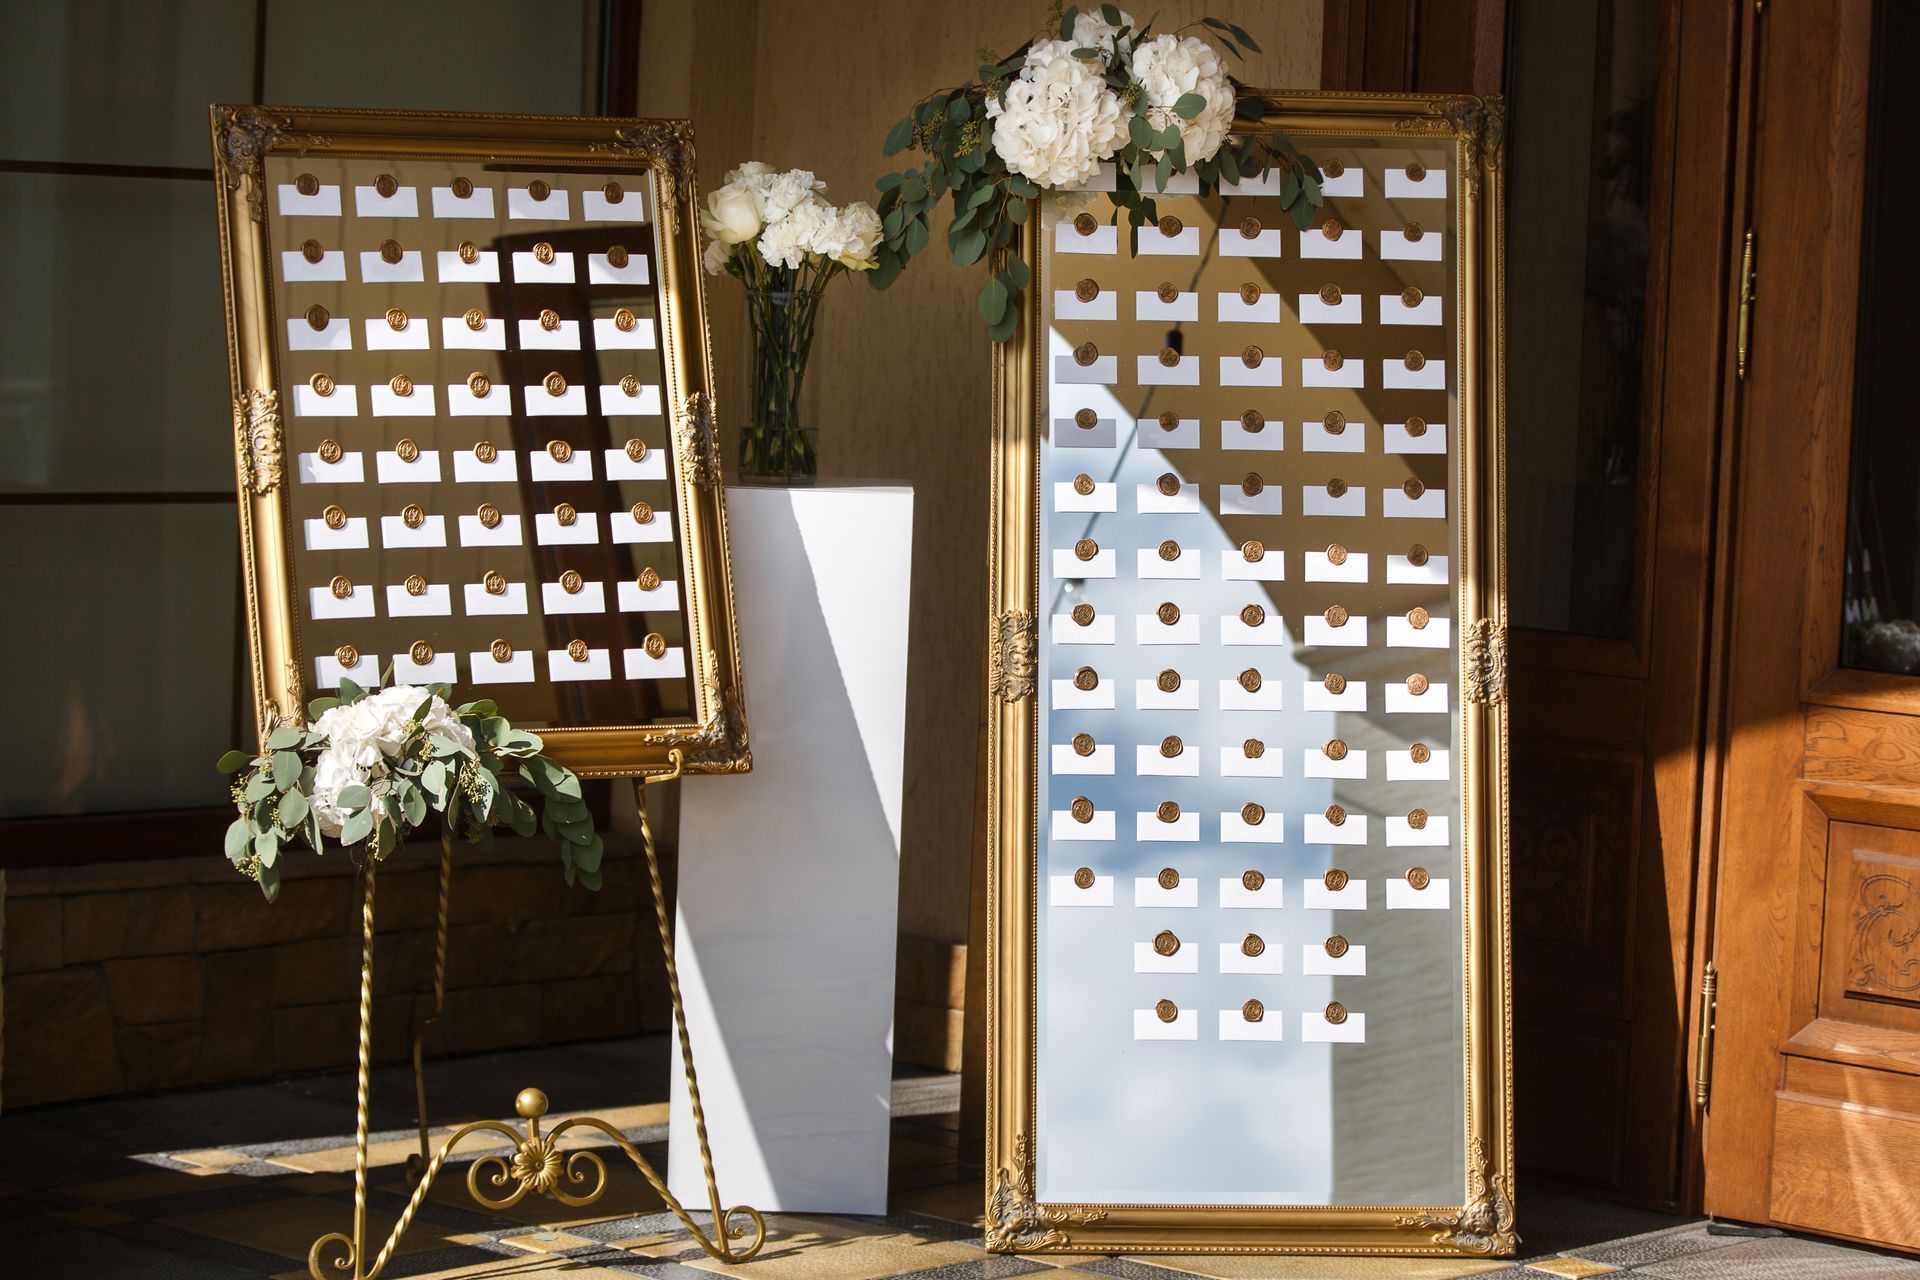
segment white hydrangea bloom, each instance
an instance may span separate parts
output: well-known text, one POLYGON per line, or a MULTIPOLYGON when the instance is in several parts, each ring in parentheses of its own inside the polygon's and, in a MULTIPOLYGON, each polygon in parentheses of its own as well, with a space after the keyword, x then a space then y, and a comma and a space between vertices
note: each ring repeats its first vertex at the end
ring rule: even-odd
MULTIPOLYGON (((1143 93, 1139 104, 1149 125, 1160 131, 1171 125, 1179 126, 1188 167, 1213 157, 1224 143, 1234 119, 1235 94, 1221 58, 1213 47, 1199 38, 1162 35, 1139 44, 1133 52, 1131 70, 1143 93), (1193 120, 1183 120, 1172 110, 1175 103, 1187 93, 1197 93, 1206 99, 1206 106, 1193 120)), ((1152 151, 1156 160, 1164 153, 1152 151)))
POLYGON ((1127 118, 1122 102, 1107 86, 1101 61, 1074 58, 1072 41, 1037 41, 1028 52, 1023 70, 1006 88, 1003 103, 989 95, 985 110, 993 121, 992 144, 1008 169, 1046 187, 1074 186, 1096 176, 1100 162, 1109 158, 1124 144, 1127 118))
POLYGON ((401 756, 409 739, 419 730, 445 735, 468 751, 476 751, 475 739, 444 699, 434 694, 418 726, 409 719, 427 696, 419 687, 397 685, 370 693, 354 704, 336 706, 323 713, 311 726, 327 740, 316 762, 313 786, 309 799, 324 834, 336 837, 349 813, 339 802, 341 792, 352 786, 365 786, 388 776, 387 761, 401 756))
MULTIPOLYGON (((1107 23, 1097 7, 1090 11, 1077 13, 1072 27, 1071 44, 1080 47, 1098 47, 1109 59, 1113 55, 1115 41, 1119 28, 1107 23)), ((1125 10, 1119 10, 1120 26, 1134 31, 1134 19, 1125 10)))

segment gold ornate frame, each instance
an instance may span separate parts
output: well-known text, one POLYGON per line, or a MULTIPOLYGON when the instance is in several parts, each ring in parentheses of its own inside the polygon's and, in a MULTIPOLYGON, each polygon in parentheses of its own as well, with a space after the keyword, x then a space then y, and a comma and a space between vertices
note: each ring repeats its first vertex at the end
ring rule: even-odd
MULTIPOLYGON (((1321 137, 1410 137, 1452 144, 1461 181, 1456 224, 1461 286, 1458 360, 1461 410, 1451 468, 1460 499, 1460 726, 1466 1073, 1466 1158, 1458 1204, 1343 1207, 1045 1204, 1037 1202, 1031 1135, 1036 1129, 1037 772, 1041 764, 1036 696, 1039 508, 1039 423, 1046 386, 1044 324, 1038 266, 1019 331, 994 354, 990 572, 988 790, 988 1094, 985 1237, 989 1249, 1008 1252, 1188 1252, 1507 1256, 1517 1248, 1512 1195, 1511 1006, 1508 840, 1502 298, 1503 272, 1502 174, 1504 105, 1498 98, 1300 93, 1272 96, 1262 126, 1292 133, 1310 153, 1321 137)), ((1040 263, 1040 217, 1025 221, 1021 251, 1031 264, 1040 263)))
POLYGON ((697 221, 693 136, 689 121, 425 113, 216 105, 211 110, 211 136, 216 172, 238 487, 256 722, 262 740, 276 722, 302 720, 306 697, 288 533, 281 372, 277 367, 266 207, 265 158, 279 154, 408 160, 529 162, 604 170, 609 178, 627 177, 653 201, 664 406, 671 426, 669 472, 679 500, 690 682, 695 711, 688 723, 638 725, 561 723, 540 729, 549 753, 586 777, 665 772, 678 752, 687 772, 741 772, 750 766, 714 413, 697 221))

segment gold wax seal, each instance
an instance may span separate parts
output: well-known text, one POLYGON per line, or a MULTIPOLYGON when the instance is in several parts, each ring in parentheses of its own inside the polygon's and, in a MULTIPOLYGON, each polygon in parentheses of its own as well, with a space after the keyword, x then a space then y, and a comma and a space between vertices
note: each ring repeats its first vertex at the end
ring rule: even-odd
POLYGON ((1256 738, 1248 738, 1242 742, 1242 757, 1250 760, 1263 758, 1266 749, 1263 741, 1256 738))
POLYGON ((550 308, 543 308, 538 315, 538 322, 543 330, 549 332, 556 331, 560 328, 562 321, 558 313, 550 308))
POLYGON ((1335 868, 1327 871, 1323 877, 1323 884, 1329 891, 1338 892, 1346 888, 1349 882, 1349 875, 1343 870, 1335 868))
POLYGON ((1073 880, 1075 886, 1083 890, 1090 888, 1094 885, 1096 878, 1095 874, 1091 868, 1083 866, 1074 871, 1073 880))
POLYGON ((559 584, 565 593, 570 595, 579 593, 584 588, 584 580, 581 574, 574 570, 567 570, 560 575, 559 584))
POLYGON ((1243 938, 1240 949, 1243 955, 1249 958, 1257 958, 1265 952, 1265 941, 1258 935, 1250 933, 1243 938))
POLYGON ((455 197, 463 200, 469 198, 473 193, 474 188, 471 180, 463 175, 453 178, 450 184, 450 190, 455 197))
POLYGON ((1264 414, 1255 409, 1247 409, 1241 414, 1240 419, 1242 428, 1249 433, 1258 433, 1264 429, 1266 422, 1264 414))
POLYGON ((1163 281, 1156 290, 1156 296, 1161 303, 1171 304, 1178 298, 1180 291, 1176 285, 1169 281, 1163 281))
POLYGON ((434 661, 435 651, 431 644, 423 640, 417 640, 409 647, 409 657, 416 665, 425 665, 434 661))
POLYGON ((1180 558, 1181 549, 1177 541, 1170 539, 1162 541, 1159 545, 1157 551, 1159 558, 1166 562, 1171 562, 1180 558))
POLYGON ((1171 890, 1178 887, 1181 878, 1179 872, 1175 868, 1168 867, 1161 869, 1156 878, 1159 887, 1165 890, 1171 890))
POLYGON ((1074 419, 1076 425, 1083 429, 1089 429, 1097 425, 1098 417, 1096 411, 1091 408, 1082 408, 1076 412, 1074 419))
POLYGON ((630 257, 629 252, 625 246, 616 244, 608 248, 605 256, 609 266, 616 270, 623 270, 629 265, 630 257))
POLYGON ((1259 495, 1264 489, 1264 480, 1257 472, 1248 472, 1243 478, 1240 486, 1244 495, 1251 497, 1259 495))
POLYGON ((1244 625, 1251 627, 1258 627, 1264 624, 1266 616, 1263 606, 1256 604, 1247 604, 1240 612, 1240 618, 1244 625))
POLYGON ((1180 814, 1180 807, 1177 802, 1169 800, 1160 803, 1156 810, 1156 817, 1161 823, 1171 824, 1178 821, 1180 814))
POLYGON ((1323 686, 1328 693, 1337 696, 1343 693, 1347 687, 1347 678, 1338 673, 1329 673, 1323 680, 1323 686))
POLYGON ((504 576, 495 570, 489 570, 484 573, 482 584, 486 593, 493 595, 502 595, 506 593, 508 584, 504 576))
POLYGON ((1411 565, 1418 567, 1427 564, 1429 559, 1429 552, 1423 545, 1415 543, 1409 550, 1407 559, 1411 565))
POLYGON ((1258 1023, 1263 1021, 1265 1011, 1263 1003, 1259 999, 1255 998, 1244 1001, 1241 1012, 1244 1021, 1250 1023, 1258 1023))
POLYGON ((475 371, 469 375, 466 384, 471 395, 476 398, 484 398, 489 394, 491 387, 490 379, 483 372, 475 371))
POLYGON ((1401 300, 1403 307, 1411 309, 1420 305, 1424 300, 1424 292, 1416 286, 1409 286, 1402 291, 1401 300))
POLYGON ((1169 668, 1161 671, 1156 678, 1156 686, 1162 693, 1173 693, 1181 687, 1182 678, 1176 670, 1169 668))
POLYGON ((1344 174, 1344 163, 1337 158, 1328 160, 1321 167, 1321 172, 1325 177, 1337 179, 1344 174))
POLYGON ((503 638, 496 638, 489 646, 490 657, 497 663, 503 663, 509 661, 513 654, 513 646, 503 638))
POLYGON ((409 317, 403 309, 395 307, 387 310, 384 317, 390 329, 399 332, 406 330, 409 324, 409 317))
POLYGON ((330 438, 320 441, 317 450, 317 455, 322 462, 329 464, 337 463, 344 454, 343 446, 336 440, 330 438))
POLYGON ((1244 872, 1241 878, 1241 882, 1244 888, 1249 891, 1258 891, 1264 886, 1266 878, 1261 871, 1253 869, 1244 872))
POLYGON ((330 314, 324 306, 315 303, 307 309, 306 320, 310 328, 315 331, 324 331, 330 320, 330 314))
MULTIPOLYGON (((622 376, 618 385, 623 394, 631 398, 639 395, 643 385, 637 375, 630 373, 622 376)), ((551 380, 559 375, 550 375, 549 383, 551 388, 551 380)))
POLYGON ((1097 555, 1100 550, 1097 541, 1091 538, 1082 538, 1077 540, 1073 548, 1075 557, 1082 562, 1092 561, 1097 555))
POLYGON ((1090 604, 1082 603, 1074 606, 1070 615, 1075 624, 1083 627, 1089 625, 1094 620, 1095 610, 1090 604))
POLYGON ((644 638, 642 647, 645 653, 651 658, 657 660, 663 657, 667 649, 667 641, 659 632, 650 633, 644 638))
POLYGON ((650 504, 643 500, 635 502, 630 509, 630 513, 634 521, 639 524, 647 524, 652 522, 656 516, 650 504))
POLYGON ((1349 557, 1348 549, 1343 545, 1336 543, 1328 546, 1325 553, 1325 557, 1329 563, 1336 566, 1343 565, 1349 557))
POLYGON ((573 454, 573 449, 569 442, 558 439, 548 442, 546 450, 552 459, 557 463, 565 464, 570 460, 573 454))
POLYGON ((1423 437, 1427 430, 1428 425, 1424 419, 1416 415, 1411 415, 1403 425, 1407 435, 1411 438, 1418 438, 1423 437))
POLYGON ((1095 811, 1092 801, 1085 796, 1075 797, 1070 806, 1070 813, 1074 820, 1082 824, 1090 823, 1095 815, 1095 811))
POLYGON ((343 576, 337 575, 331 579, 329 586, 331 594, 338 599, 346 599, 354 593, 354 587, 350 580, 343 576))
POLYGON ((1152 946, 1155 952, 1162 957, 1171 957, 1179 951, 1181 944, 1180 939, 1170 930, 1163 930, 1155 936, 1152 946))
POLYGON ((1241 354, 1241 361, 1246 368, 1255 368, 1260 366, 1264 359, 1264 353, 1259 346, 1251 344, 1244 348, 1241 354))
POLYGON ((1427 170, 1423 164, 1416 160, 1409 163, 1404 170, 1406 178, 1410 181, 1417 183, 1423 181, 1427 174, 1427 170))
POLYGON ((1248 825, 1259 825, 1264 821, 1265 813, 1264 807, 1256 803, 1249 802, 1244 804, 1241 813, 1242 821, 1248 825))
POLYGON ((1336 410, 1331 410, 1324 415, 1322 422, 1323 428, 1329 435, 1338 435, 1344 432, 1347 420, 1343 412, 1336 410))
POLYGON ((1076 231, 1082 236, 1091 236, 1098 227, 1098 220, 1089 212, 1082 212, 1075 217, 1073 224, 1076 231))
POLYGON ((340 506, 330 504, 324 508, 322 515, 323 521, 330 529, 337 530, 344 528, 348 520, 347 513, 340 506))
POLYGON ((471 265, 476 262, 480 252, 477 245, 471 241, 462 241, 457 248, 457 254, 462 263, 471 265))
POLYGON ((358 650, 352 644, 342 644, 335 649, 334 656, 338 665, 345 669, 351 669, 358 665, 360 658, 358 650))
POLYGON ((1330 242, 1338 241, 1344 233, 1344 227, 1338 219, 1329 217, 1321 226, 1321 232, 1324 238, 1330 242))
POLYGON ((1248 216, 1241 220, 1238 229, 1242 238, 1250 240, 1255 238, 1260 234, 1262 227, 1260 220, 1256 217, 1248 216))
POLYGON ((390 265, 395 265, 401 262, 404 256, 404 251, 398 241, 390 238, 382 242, 379 252, 383 261, 390 265))
POLYGON ((551 192, 551 187, 545 180, 535 179, 528 184, 527 191, 531 198, 537 202, 543 202, 548 199, 551 192))
POLYGON ((613 319, 616 329, 621 332, 632 332, 637 326, 637 317, 631 309, 622 307, 616 310, 613 319))
POLYGON ((1346 954, 1349 949, 1349 943, 1343 936, 1336 934, 1328 937, 1323 944, 1325 952, 1329 957, 1337 959, 1346 954))
POLYGON ((406 374, 396 374, 390 379, 389 386, 393 394, 401 398, 409 397, 413 394, 414 386, 412 379, 406 374))
POLYGON ((395 444, 395 454, 402 463, 413 463, 419 458, 421 450, 418 444, 410 438, 403 438, 395 444))
POLYGON ((1417 371, 1423 368, 1426 362, 1424 354, 1418 350, 1410 350, 1405 357, 1405 366, 1410 371, 1417 371))
POLYGON ((501 524, 503 517, 499 509, 493 504, 489 502, 483 502, 478 508, 476 514, 483 527, 490 529, 497 527, 501 524))
POLYGON ((1325 368, 1330 371, 1336 371, 1344 366, 1344 356, 1337 349, 1328 349, 1323 352, 1322 361, 1325 368))
POLYGON ((467 310, 463 317, 466 326, 472 331, 478 332, 484 329, 487 321, 487 317, 482 309, 475 307, 467 310))
POLYGON ((1424 674, 1416 673, 1409 676, 1405 684, 1408 694, 1419 697, 1429 691, 1430 685, 1429 679, 1424 674))
POLYGON ((567 389, 567 382, 563 375, 556 371, 551 371, 543 380, 543 385, 549 396, 558 397, 563 396, 567 389))
POLYGON ((647 566, 642 569, 637 578, 637 587, 644 592, 652 592, 661 586, 662 580, 657 570, 651 566, 647 566))
POLYGON ((1429 611, 1423 607, 1417 606, 1408 612, 1406 616, 1409 624, 1415 630, 1424 630, 1431 620, 1429 611))
POLYGON ((1417 242, 1424 237, 1425 229, 1417 222, 1409 222, 1405 225, 1404 232, 1405 238, 1410 242, 1417 242))
POLYGON ((1083 692, 1091 691, 1098 687, 1100 677, 1096 670, 1089 666, 1080 666, 1072 677, 1075 688, 1083 692))
POLYGON ((1100 286, 1093 278, 1089 277, 1080 280, 1075 287, 1075 296, 1077 300, 1083 303, 1091 302, 1099 296, 1100 286))
POLYGON ((1077 755, 1084 757, 1089 757, 1095 752, 1097 744, 1092 735, 1084 732, 1076 734, 1072 740, 1072 748, 1077 755))
POLYGON ((1158 229, 1163 236, 1171 237, 1180 233, 1183 228, 1181 220, 1175 216, 1170 214, 1161 217, 1158 222, 1158 229))
POLYGON ((427 513, 417 504, 409 504, 402 509, 401 517, 406 527, 410 529, 419 529, 424 523, 427 513))
POLYGON ((1327 495, 1331 498, 1338 499, 1344 496, 1348 491, 1348 485, 1343 479, 1336 477, 1329 480, 1325 487, 1327 495))
POLYGON ((1322 286, 1318 295, 1321 302, 1329 306, 1338 305, 1342 299, 1342 292, 1338 285, 1333 283, 1329 283, 1322 286))
POLYGON ((1159 605, 1156 614, 1160 622, 1166 625, 1173 625, 1178 622, 1181 616, 1181 612, 1177 604, 1169 601, 1159 605))
POLYGON ((603 187, 602 191, 605 202, 609 204, 620 204, 624 198, 624 189, 618 181, 608 181, 603 187))
POLYGON ((307 263, 316 264, 321 262, 325 255, 324 248, 317 239, 307 239, 302 246, 302 254, 307 263))
POLYGON ((1181 482, 1175 474, 1169 472, 1161 474, 1156 483, 1157 490, 1164 496, 1174 496, 1178 494, 1181 488, 1181 482))
POLYGON ((1429 814, 1423 808, 1415 808, 1407 814, 1406 821, 1409 828, 1413 830, 1424 830, 1429 820, 1429 814))
POLYGON ((1332 1001, 1326 1005, 1324 1015, 1326 1020, 1329 1024, 1338 1025, 1343 1023, 1347 1020, 1348 1012, 1344 1005, 1338 1001, 1332 1001))
POLYGON ((1255 668, 1250 667, 1242 671, 1236 679, 1245 692, 1251 693, 1258 692, 1263 686, 1263 678, 1261 673, 1255 668))
POLYGON ((396 180, 392 175, 383 173, 378 175, 374 183, 375 190, 382 198, 390 198, 397 193, 398 185, 396 180))
POLYGON ((1073 354, 1077 363, 1082 366, 1090 366, 1098 359, 1099 353, 1097 345, 1090 341, 1086 341, 1076 347, 1073 354))
POLYGON ((1348 814, 1340 804, 1333 804, 1328 806, 1324 812, 1324 817, 1328 824, 1336 827, 1344 825, 1348 814))
POLYGON ((1415 478, 1410 478, 1401 485, 1403 493, 1410 499, 1418 500, 1424 493, 1425 488, 1421 481, 1415 478))
POLYGON ((572 660, 578 662, 586 662, 589 657, 589 646, 585 640, 576 638, 568 643, 566 651, 572 660))
POLYGON ((1172 1023, 1178 1018, 1178 1007, 1172 1000, 1162 999, 1157 1002, 1155 1008, 1156 1016, 1164 1023, 1172 1023))
POLYGON ((1406 882, 1413 889, 1417 891, 1426 889, 1431 882, 1430 873, 1423 867, 1416 866, 1408 869, 1405 875, 1406 882))
POLYGON ((1349 614, 1344 606, 1336 604, 1328 607, 1323 616, 1325 621, 1329 627, 1338 628, 1345 626, 1349 620, 1349 614))
POLYGON ((1242 544, 1240 549, 1243 560, 1247 563, 1260 563, 1264 558, 1266 549, 1261 541, 1253 539, 1249 539, 1242 544))
POLYGON ((1261 290, 1258 284, 1247 282, 1239 286, 1239 296, 1244 304, 1250 306, 1258 302, 1261 295, 1261 290))
POLYGON ((1163 411, 1158 418, 1159 425, 1163 431, 1171 431, 1178 427, 1180 421, 1178 415, 1172 411, 1163 411))
POLYGON ((578 516, 577 510, 571 503, 561 502, 555 506, 553 514, 558 524, 564 527, 571 527, 577 522, 578 516))
POLYGON ((1159 748, 1161 756, 1168 759, 1178 758, 1183 752, 1184 744, 1179 735, 1167 735, 1162 741, 1159 748))
POLYGON ((332 377, 324 373, 314 373, 309 380, 309 386, 314 393, 322 397, 332 396, 336 383, 332 377))
POLYGON ((550 265, 554 260, 555 252, 551 243, 542 241, 535 244, 532 249, 533 256, 543 265, 550 265))
POLYGON ((428 584, 425 578, 417 574, 411 574, 404 581, 403 586, 408 595, 415 597, 425 596, 428 589, 428 584))
POLYGON ((316 176, 310 173, 302 173, 296 177, 295 186, 297 193, 304 197, 312 197, 318 193, 320 184, 316 176))
POLYGON ((649 446, 645 441, 639 438, 629 438, 624 444, 624 451, 629 460, 636 463, 644 461, 649 452, 649 446))
POLYGON ((1421 743, 1413 743, 1409 750, 1409 759, 1416 764, 1425 764, 1430 762, 1432 754, 1431 748, 1427 744, 1421 743))
POLYGON ((1171 346, 1166 346, 1161 349, 1158 356, 1159 363, 1164 367, 1172 368, 1178 365, 1181 357, 1177 349, 1171 346))
POLYGON ((1092 495, 1096 488, 1096 482, 1085 472, 1077 474, 1072 483, 1073 491, 1082 496, 1092 495))
POLYGON ((1327 759, 1337 762, 1346 758, 1349 753, 1349 745, 1343 740, 1336 737, 1327 741, 1322 748, 1323 754, 1327 759))
POLYGON ((490 464, 497 460, 498 454, 497 446, 491 442, 483 440, 475 443, 472 452, 476 460, 482 464, 490 464))

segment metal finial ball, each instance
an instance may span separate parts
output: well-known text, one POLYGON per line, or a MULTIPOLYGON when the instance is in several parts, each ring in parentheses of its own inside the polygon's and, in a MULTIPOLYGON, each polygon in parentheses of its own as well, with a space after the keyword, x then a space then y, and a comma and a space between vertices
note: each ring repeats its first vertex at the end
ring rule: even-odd
POLYGON ((549 1107, 549 1101, 544 1092, 536 1088, 528 1088, 518 1094, 515 1101, 516 1114, 525 1119, 535 1119, 545 1115, 549 1107))

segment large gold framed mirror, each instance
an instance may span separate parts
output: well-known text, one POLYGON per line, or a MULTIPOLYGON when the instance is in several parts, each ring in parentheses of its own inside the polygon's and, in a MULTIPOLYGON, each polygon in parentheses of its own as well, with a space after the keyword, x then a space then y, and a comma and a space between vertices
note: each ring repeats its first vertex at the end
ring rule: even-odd
POLYGON ((346 681, 452 684, 460 701, 490 697, 514 724, 540 732, 548 753, 587 777, 665 770, 676 748, 689 771, 743 771, 749 763, 713 418, 690 125, 684 121, 457 115, 217 105, 212 114, 255 704, 260 733, 346 681))
POLYGON ((1023 230, 1034 279, 1018 334, 996 354, 992 554, 987 1242, 1001 1251, 1505 1254, 1513 1252, 1501 387, 1501 104, 1476 98, 1307 95, 1275 98, 1261 128, 1283 130, 1323 168, 1325 204, 1303 231, 1281 209, 1278 174, 1205 197, 1173 185, 1135 236, 1100 189, 1043 196, 1023 230))

